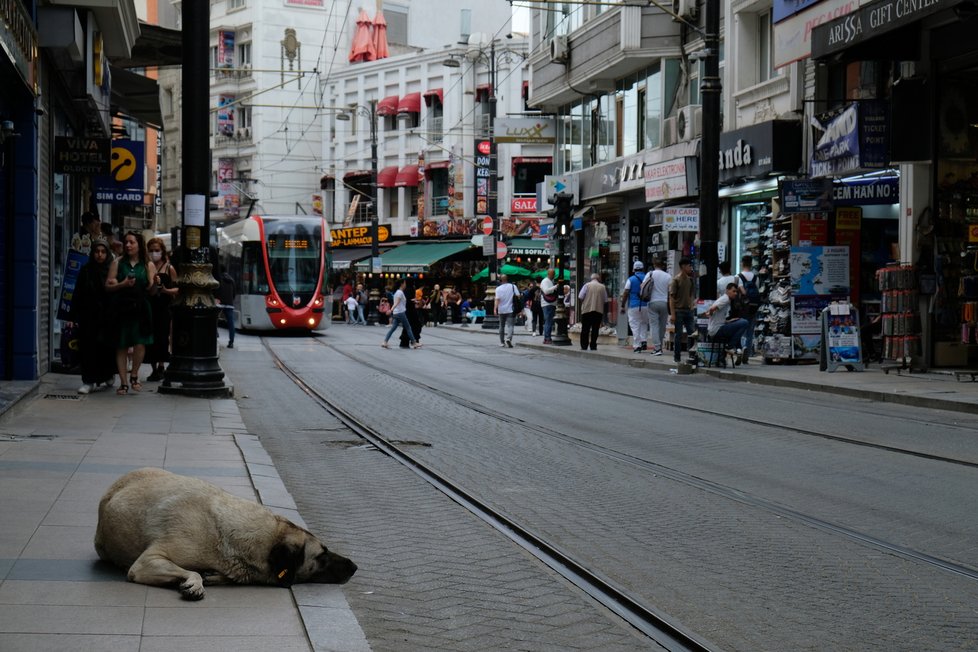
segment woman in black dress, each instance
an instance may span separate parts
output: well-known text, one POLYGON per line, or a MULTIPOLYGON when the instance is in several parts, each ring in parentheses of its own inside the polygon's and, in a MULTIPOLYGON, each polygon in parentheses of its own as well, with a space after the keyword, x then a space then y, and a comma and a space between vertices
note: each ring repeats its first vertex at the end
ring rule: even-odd
POLYGON ((157 272, 154 281, 158 290, 157 294, 149 297, 152 310, 153 328, 153 343, 147 346, 145 361, 154 368, 147 380, 151 382, 163 380, 165 365, 169 360, 170 352, 171 317, 170 304, 179 292, 177 285, 177 271, 170 262, 165 244, 161 238, 155 237, 147 241, 148 258, 156 267, 157 272))
POLYGON ((108 242, 100 237, 92 242, 88 263, 80 270, 73 295, 70 316, 79 329, 82 385, 77 392, 83 394, 107 388, 112 385, 115 366, 115 339, 111 332, 105 283, 109 270, 111 257, 108 242))

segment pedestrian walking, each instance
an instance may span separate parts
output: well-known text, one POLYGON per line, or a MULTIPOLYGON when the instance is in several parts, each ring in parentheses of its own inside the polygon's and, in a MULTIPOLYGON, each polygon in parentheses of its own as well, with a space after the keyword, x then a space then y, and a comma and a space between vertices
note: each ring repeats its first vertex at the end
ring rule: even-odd
POLYGON ((355 295, 351 294, 345 301, 345 305, 347 317, 346 323, 349 325, 353 325, 357 323, 357 312, 358 302, 355 295))
POLYGON ((539 299, 539 289, 536 283, 531 280, 523 293, 524 314, 527 313, 526 323, 530 332, 534 336, 542 335, 543 331, 543 314, 539 299))
POLYGON ((649 322, 647 306, 647 302, 642 300, 640 293, 641 284, 645 277, 643 261, 635 260, 632 265, 632 275, 625 280, 621 296, 621 313, 625 314, 627 305, 627 320, 632 333, 633 352, 639 352, 647 350, 647 337, 649 322))
POLYGON ((78 329, 82 384, 77 393, 84 394, 111 387, 115 368, 115 345, 109 317, 108 302, 105 284, 109 272, 111 255, 107 241, 97 237, 90 245, 89 260, 79 273, 73 294, 69 316, 71 321, 78 329))
POLYGON ((558 294, 558 287, 554 280, 555 276, 555 270, 551 268, 547 270, 547 276, 541 280, 539 291, 540 291, 540 300, 543 316, 543 344, 552 344, 552 332, 557 300, 561 299, 558 294))
POLYGON ((228 348, 233 348, 236 327, 235 323, 234 300, 236 293, 236 286, 233 279, 226 270, 220 275, 218 292, 216 296, 218 303, 226 322, 228 331, 228 348))
POLYGON ((139 370, 145 356, 145 346, 153 343, 153 330, 151 309, 147 296, 157 292, 157 285, 149 280, 156 277, 156 268, 148 259, 142 235, 130 230, 123 239, 124 255, 112 261, 105 286, 113 300, 116 324, 119 334, 116 346, 116 366, 121 382, 116 394, 125 396, 130 390, 141 391, 142 386, 139 380, 139 370), (132 348, 132 365, 127 374, 128 350, 132 348))
POLYGON ((687 258, 682 258, 679 262, 680 271, 671 280, 669 288, 670 311, 674 329, 673 340, 674 356, 674 361, 679 364, 681 357, 683 335, 685 334, 689 348, 692 349, 692 340, 696 332, 695 313, 695 286, 691 261, 687 258))
POLYGON ((761 303, 761 295, 758 282, 757 274, 753 269, 753 257, 749 253, 741 258, 741 270, 738 276, 742 290, 743 297, 741 314, 748 322, 748 327, 744 335, 742 364, 748 364, 750 357, 754 355, 754 336, 758 311, 761 303))
POLYGON ((357 321, 360 325, 367 325, 367 322, 365 318, 365 310, 368 303, 368 295, 363 285, 361 284, 357 284, 355 292, 355 296, 357 301, 356 313, 357 321))
POLYGON ((508 276, 504 274, 500 276, 500 280, 495 293, 494 310, 499 320, 499 331, 500 347, 514 348, 512 342, 515 324, 514 299, 519 293, 518 288, 508 281, 508 276))
MULTIPOLYGON (((419 346, 421 343, 421 333, 424 326, 421 309, 424 299, 420 289, 416 290, 412 292, 410 283, 408 283, 404 293, 407 298, 405 313, 413 335, 419 346)), ((400 337, 400 348, 410 348, 410 340, 406 331, 403 328, 400 337)))
POLYGON ((608 300, 607 288, 601 281, 601 274, 593 273, 589 282, 582 287, 578 295, 581 326, 580 346, 582 350, 597 350, 597 340, 608 300))
POLYGON ((179 290, 177 283, 178 275, 176 269, 171 263, 164 242, 161 238, 155 237, 146 242, 149 259, 157 269, 154 281, 158 289, 155 295, 150 296, 153 324, 153 343, 147 347, 146 361, 154 369, 146 380, 153 382, 163 380, 165 365, 170 359, 171 314, 170 307, 172 300, 178 296, 179 290))
POLYGON ((407 332, 410 345, 413 348, 421 348, 421 344, 416 341, 406 314, 407 308, 407 301, 405 293, 406 284, 406 280, 402 279, 398 284, 398 288, 394 294, 393 301, 391 308, 391 325, 381 346, 385 348, 390 348, 388 343, 390 338, 399 326, 407 332))
POLYGON ((650 272, 644 282, 652 285, 648 308, 649 318, 649 336, 652 346, 651 355, 656 356, 661 356, 663 343, 669 317, 668 291, 671 278, 669 274, 665 271, 666 265, 665 261, 657 258, 654 262, 654 270, 650 272))

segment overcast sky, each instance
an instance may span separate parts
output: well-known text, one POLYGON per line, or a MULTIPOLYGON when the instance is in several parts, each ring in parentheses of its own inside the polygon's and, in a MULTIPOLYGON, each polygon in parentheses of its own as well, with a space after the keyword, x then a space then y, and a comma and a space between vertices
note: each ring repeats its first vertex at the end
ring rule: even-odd
POLYGON ((529 33, 529 8, 524 6, 519 6, 513 5, 513 12, 512 31, 518 33, 529 33))

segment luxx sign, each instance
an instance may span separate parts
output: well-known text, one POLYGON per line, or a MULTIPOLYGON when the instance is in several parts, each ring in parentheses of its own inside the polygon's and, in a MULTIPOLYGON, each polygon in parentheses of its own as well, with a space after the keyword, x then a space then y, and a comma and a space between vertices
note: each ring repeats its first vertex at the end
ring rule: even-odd
POLYGON ((556 121, 533 118, 497 118, 494 122, 494 139, 496 143, 543 144, 553 145, 556 141, 556 121))

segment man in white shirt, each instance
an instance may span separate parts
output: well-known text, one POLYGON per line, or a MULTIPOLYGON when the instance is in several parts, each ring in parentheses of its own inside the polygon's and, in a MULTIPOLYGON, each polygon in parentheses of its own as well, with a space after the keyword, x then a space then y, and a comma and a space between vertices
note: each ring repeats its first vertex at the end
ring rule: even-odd
POLYGON ((408 336, 411 348, 421 348, 422 345, 416 340, 406 315, 407 305, 404 290, 406 286, 406 280, 401 279, 397 290, 394 295, 394 300, 391 312, 392 321, 389 329, 381 346, 384 348, 390 348, 388 342, 395 330, 400 326, 408 336))
POLYGON ((737 318, 728 319, 731 303, 738 295, 740 291, 738 285, 730 282, 726 287, 724 292, 711 306, 706 313, 709 318, 708 332, 711 338, 725 343, 725 349, 735 349, 736 356, 741 356, 741 340, 748 326, 747 319, 737 318))
POLYGON ((544 344, 552 344, 552 333, 557 301, 561 299, 557 292, 557 285, 554 280, 555 276, 555 270, 551 268, 547 270, 547 276, 541 280, 540 287, 540 302, 543 310, 544 320, 544 344))
POLYGON ((513 284, 508 282, 508 277, 503 273, 495 292, 494 310, 499 320, 499 329, 500 347, 506 347, 513 348, 512 340, 514 331, 515 317, 513 306, 513 299, 518 293, 517 287, 513 284))
POLYGON ((657 258, 654 262, 655 269, 650 273, 651 278, 644 281, 652 284, 652 292, 648 308, 649 320, 649 330, 652 347, 651 355, 656 356, 662 356, 662 343, 665 336, 669 315, 668 292, 671 276, 665 271, 666 265, 665 261, 657 258))
POLYGON ((627 278, 624 284, 621 295, 621 313, 627 313, 628 323, 632 333, 633 343, 633 352, 637 353, 647 349, 647 335, 649 323, 649 317, 646 302, 641 299, 640 288, 645 276, 643 261, 635 260, 632 265, 632 275, 627 278))

